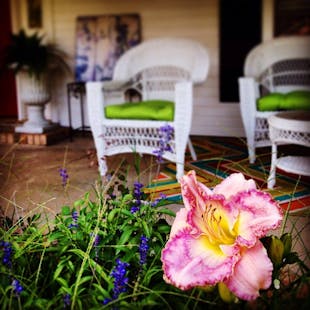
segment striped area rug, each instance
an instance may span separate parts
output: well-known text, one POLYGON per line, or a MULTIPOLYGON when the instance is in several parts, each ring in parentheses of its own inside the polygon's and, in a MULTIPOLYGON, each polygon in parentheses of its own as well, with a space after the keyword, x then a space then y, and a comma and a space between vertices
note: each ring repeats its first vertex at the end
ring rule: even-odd
MULTIPOLYGON (((284 211, 288 209, 291 213, 310 212, 310 178, 301 178, 295 175, 286 173, 277 168, 276 185, 273 190, 267 190, 267 182, 270 166, 271 152, 270 148, 264 148, 258 149, 257 161, 253 164, 249 164, 246 146, 244 140, 235 138, 215 137, 194 137, 192 141, 198 157, 198 161, 191 161, 189 154, 185 155, 187 159, 185 169, 186 171, 195 170, 199 181, 211 188, 220 182, 229 175, 236 172, 242 172, 246 178, 250 178, 254 179, 258 187, 262 190, 270 193, 280 204, 284 211)), ((176 167, 171 162, 163 165, 159 174, 145 190, 156 198, 162 193, 166 195, 169 203, 182 203, 182 198, 179 184, 175 178, 176 167)), ((309 152, 306 148, 301 150, 295 147, 290 149, 280 146, 279 153, 283 153, 288 152, 292 153, 309 152)))

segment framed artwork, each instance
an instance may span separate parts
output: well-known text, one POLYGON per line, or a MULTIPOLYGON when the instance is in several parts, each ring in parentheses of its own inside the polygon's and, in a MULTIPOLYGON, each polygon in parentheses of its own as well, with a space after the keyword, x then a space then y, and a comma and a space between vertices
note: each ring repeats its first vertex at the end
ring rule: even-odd
POLYGON ((30 28, 41 28, 42 26, 42 0, 27 0, 27 7, 28 27, 30 28))
POLYGON ((274 0, 274 36, 293 35, 310 35, 310 0, 274 0))
POLYGON ((124 14, 122 15, 83 16, 77 18, 76 29, 76 53, 75 80, 78 82, 111 80, 115 64, 122 54, 132 47, 140 43, 141 41, 140 16, 137 14, 124 14))

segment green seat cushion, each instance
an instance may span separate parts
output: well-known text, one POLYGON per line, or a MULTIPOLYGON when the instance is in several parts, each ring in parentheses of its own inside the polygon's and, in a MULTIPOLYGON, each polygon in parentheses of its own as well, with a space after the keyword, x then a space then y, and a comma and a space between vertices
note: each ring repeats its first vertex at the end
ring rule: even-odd
POLYGON ((298 91, 293 91, 286 94, 285 97, 280 106, 281 109, 286 110, 310 110, 310 91, 300 90, 296 90, 298 91))
POLYGON ((258 111, 276 111, 281 109, 281 106, 285 95, 281 93, 271 93, 262 97, 257 100, 257 107, 258 111))
POLYGON ((174 103, 170 101, 162 100, 147 100, 149 101, 135 102, 128 102, 120 104, 109 105, 105 107, 105 114, 106 118, 113 119, 126 119, 149 120, 154 120, 173 121, 174 117, 174 103))

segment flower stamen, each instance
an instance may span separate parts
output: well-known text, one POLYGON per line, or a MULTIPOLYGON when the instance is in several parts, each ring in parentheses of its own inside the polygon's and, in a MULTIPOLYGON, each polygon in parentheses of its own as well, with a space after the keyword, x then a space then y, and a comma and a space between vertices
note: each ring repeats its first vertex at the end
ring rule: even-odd
POLYGON ((219 208, 215 207, 214 207, 211 202, 210 204, 206 206, 206 211, 202 214, 202 218, 205 224, 205 229, 207 233, 210 242, 214 244, 231 244, 233 243, 235 238, 234 237, 231 233, 225 226, 227 226, 221 214, 219 214, 219 208))

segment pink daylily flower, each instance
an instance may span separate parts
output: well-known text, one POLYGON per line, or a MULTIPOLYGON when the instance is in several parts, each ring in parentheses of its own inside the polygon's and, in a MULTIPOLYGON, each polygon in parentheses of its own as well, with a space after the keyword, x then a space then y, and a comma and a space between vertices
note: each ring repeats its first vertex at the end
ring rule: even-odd
POLYGON ((268 256, 266 250, 259 239, 272 229, 278 228, 282 219, 282 214, 278 205, 269 194, 258 190, 253 180, 246 180, 241 173, 232 174, 212 190, 196 180, 195 171, 191 171, 180 180, 184 205, 186 207, 179 210, 171 229, 170 237, 162 253, 164 277, 167 282, 183 290, 199 286, 215 285, 219 282, 224 282, 229 289, 238 297, 245 300, 252 300, 258 297, 260 289, 267 289, 271 285, 273 265, 268 256))

